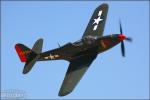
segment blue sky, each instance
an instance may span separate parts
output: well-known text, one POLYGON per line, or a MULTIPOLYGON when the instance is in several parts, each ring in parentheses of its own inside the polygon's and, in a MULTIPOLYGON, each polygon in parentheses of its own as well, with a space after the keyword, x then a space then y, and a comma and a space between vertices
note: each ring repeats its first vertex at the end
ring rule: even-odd
POLYGON ((104 1, 106 2, 98 1, 85 1, 61 1, 63 2, 57 1, 45 2, 40 1, 36 2, 37 1, 27 2, 28 1, 20 2, 15 1, 9 2, 4 0, 1 5, 1 73, 1 87, 2 91, 11 89, 22 90, 26 92, 26 98, 33 99, 41 98, 50 99, 79 99, 91 98, 98 99, 149 99, 149 9, 149 5, 148 1, 141 1, 137 2, 129 1, 104 1), (69 64, 68 62, 63 60, 57 61, 37 62, 32 70, 29 74, 25 75, 22 74, 24 63, 21 63, 15 50, 13 46, 17 43, 22 43, 26 45, 31 48, 36 40, 40 38, 44 38, 43 52, 58 47, 57 43, 59 42, 61 46, 69 42, 73 42, 80 39, 85 29, 94 10, 98 6, 103 3, 108 3, 109 7, 108 15, 105 27, 104 35, 113 34, 119 34, 119 19, 121 19, 123 30, 125 35, 133 38, 133 43, 125 42, 126 50, 126 56, 124 59, 121 55, 120 44, 109 50, 99 55, 95 61, 92 64, 80 82, 72 93, 64 97, 58 97, 58 93, 66 72, 69 64))

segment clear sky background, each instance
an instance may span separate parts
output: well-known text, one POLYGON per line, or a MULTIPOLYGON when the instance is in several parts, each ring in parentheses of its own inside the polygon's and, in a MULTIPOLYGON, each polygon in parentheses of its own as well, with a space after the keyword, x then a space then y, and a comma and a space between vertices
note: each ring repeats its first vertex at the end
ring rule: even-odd
POLYGON ((45 2, 40 1, 38 2, 34 1, 30 2, 26 1, 22 2, 12 1, 13 2, 3 1, 1 5, 1 73, 1 86, 2 91, 11 89, 22 90, 26 92, 27 98, 33 99, 42 98, 48 99, 52 98, 59 99, 76 99, 80 98, 83 99, 87 98, 102 99, 149 99, 149 20, 149 5, 148 1, 141 1, 137 2, 129 1, 103 1, 105 2, 99 1, 85 1, 74 1, 70 2, 66 1, 57 1, 45 2), (121 55, 120 44, 109 50, 99 55, 95 61, 92 64, 80 82, 72 93, 64 97, 59 97, 58 94, 60 88, 69 64, 67 61, 59 60, 61 61, 55 61, 37 62, 33 68, 31 72, 26 75, 22 74, 24 63, 21 63, 15 50, 14 45, 17 43, 22 43, 26 45, 31 48, 36 40, 40 38, 44 39, 43 51, 45 51, 59 47, 57 46, 58 41, 62 46, 68 42, 73 42, 81 38, 94 10, 98 6, 103 3, 109 3, 109 9, 105 27, 104 35, 113 34, 119 34, 119 19, 121 19, 124 34, 128 36, 133 38, 133 43, 129 43, 125 41, 126 52, 126 56, 124 59, 121 55))

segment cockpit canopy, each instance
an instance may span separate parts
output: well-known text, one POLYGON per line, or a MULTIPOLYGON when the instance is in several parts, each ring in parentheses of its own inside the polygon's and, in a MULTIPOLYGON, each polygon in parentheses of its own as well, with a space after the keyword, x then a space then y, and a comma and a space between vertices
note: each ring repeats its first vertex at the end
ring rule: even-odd
POLYGON ((78 46, 84 45, 83 44, 82 39, 79 40, 73 43, 73 45, 78 46))
POLYGON ((99 37, 93 36, 87 36, 82 39, 84 40, 86 41, 87 40, 95 40, 99 37))
POLYGON ((73 43, 73 45, 79 46, 84 44, 82 43, 91 44, 95 42, 95 41, 98 37, 91 36, 87 36, 73 43))

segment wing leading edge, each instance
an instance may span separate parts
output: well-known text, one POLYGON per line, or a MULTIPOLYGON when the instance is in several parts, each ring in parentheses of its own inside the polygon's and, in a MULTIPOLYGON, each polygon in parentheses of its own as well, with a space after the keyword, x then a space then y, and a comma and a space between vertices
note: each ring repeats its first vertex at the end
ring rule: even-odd
POLYGON ((107 4, 103 4, 101 5, 95 9, 95 10, 91 18, 85 31, 82 37, 83 38, 90 35, 91 36, 102 36, 103 34, 103 32, 105 24, 106 18, 107 18, 108 6, 107 4))
POLYGON ((97 56, 97 54, 92 54, 94 55, 89 55, 83 56, 77 59, 75 59, 72 61, 71 61, 65 76, 65 78, 62 85, 60 90, 59 92, 59 96, 64 96, 72 92, 75 87, 81 79, 84 74, 87 70, 93 61, 97 56))

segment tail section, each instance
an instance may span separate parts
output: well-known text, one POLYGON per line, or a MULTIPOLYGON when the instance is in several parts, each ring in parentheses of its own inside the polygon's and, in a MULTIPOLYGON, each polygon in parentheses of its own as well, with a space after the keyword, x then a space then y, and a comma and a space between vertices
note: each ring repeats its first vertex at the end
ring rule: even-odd
POLYGON ((28 57, 27 56, 33 51, 24 45, 22 44, 17 44, 16 43, 15 48, 21 61, 22 62, 26 62, 28 57))
POLYGON ((30 49, 24 45, 22 44, 16 44, 15 46, 16 52, 17 52, 19 57, 21 61, 22 62, 26 62, 23 70, 23 74, 25 74, 29 72, 32 68, 35 63, 38 59, 40 55, 39 55, 42 51, 43 39, 40 39, 36 41, 32 49, 30 49))
POLYGON ((40 39, 36 41, 32 49, 32 51, 33 51, 38 54, 40 54, 42 51, 43 43, 43 39, 40 39))

